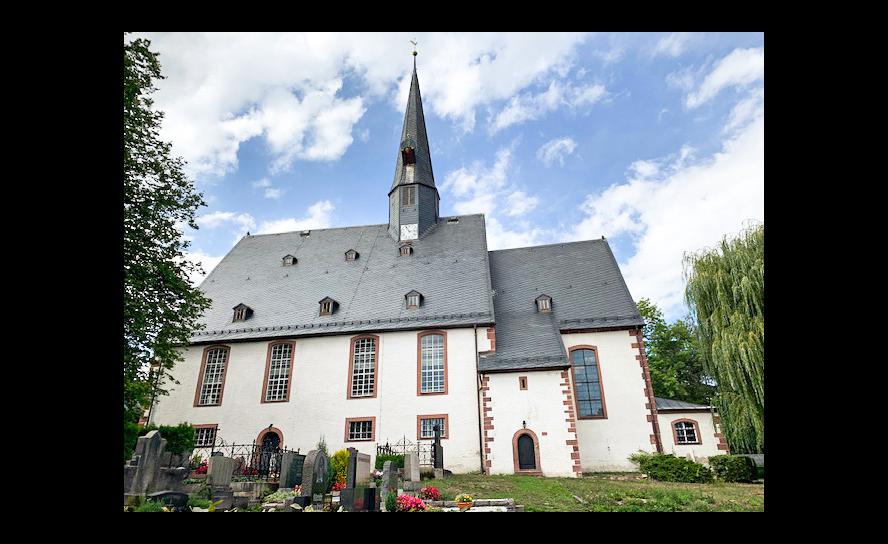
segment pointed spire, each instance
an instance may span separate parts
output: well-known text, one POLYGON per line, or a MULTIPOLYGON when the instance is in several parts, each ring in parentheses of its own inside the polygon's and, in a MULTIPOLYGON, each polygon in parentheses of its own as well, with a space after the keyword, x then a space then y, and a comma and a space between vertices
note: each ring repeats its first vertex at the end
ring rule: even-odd
POLYGON ((414 66, 400 144, 398 150, 395 175, 391 189, 392 191, 399 185, 418 183, 431 187, 435 187, 428 141, 416 68, 416 53, 414 49, 414 66), (408 167, 412 161, 412 168, 408 167))

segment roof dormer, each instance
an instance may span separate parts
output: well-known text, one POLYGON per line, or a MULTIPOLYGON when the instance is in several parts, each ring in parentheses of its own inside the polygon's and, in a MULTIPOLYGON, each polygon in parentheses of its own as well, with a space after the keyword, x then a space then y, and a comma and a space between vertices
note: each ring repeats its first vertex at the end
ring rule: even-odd
POLYGON ((359 258, 359 254, 356 250, 352 249, 349 249, 349 250, 345 252, 345 260, 348 261, 354 261, 358 259, 359 258))
POLYGON ((244 321, 250 318, 253 314, 253 310, 244 304, 242 302, 233 308, 234 312, 232 322, 244 321))
POLYGON ((333 315, 337 310, 339 306, 338 302, 333 299, 329 297, 325 297, 325 298, 319 301, 320 308, 319 309, 319 316, 326 316, 333 315))
POLYGON ((295 265, 298 261, 298 259, 294 256, 290 254, 288 254, 282 258, 282 266, 290 266, 295 265))
POLYGON ((538 312, 543 313, 547 313, 552 311, 552 297, 544 294, 539 296, 535 300, 538 312))
POLYGON ((405 301, 407 309, 418 309, 422 304, 423 298, 422 294, 415 290, 412 290, 405 295, 405 301))

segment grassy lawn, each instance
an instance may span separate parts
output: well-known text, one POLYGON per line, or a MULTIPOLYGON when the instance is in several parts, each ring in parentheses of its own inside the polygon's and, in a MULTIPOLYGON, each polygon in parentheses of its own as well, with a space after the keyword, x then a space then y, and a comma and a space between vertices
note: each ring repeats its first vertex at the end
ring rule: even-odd
POLYGON ((648 481, 633 473, 619 474, 595 473, 579 478, 551 478, 517 475, 501 475, 485 476, 477 474, 454 475, 443 480, 430 480, 425 483, 437 487, 447 499, 451 499, 458 493, 465 492, 476 498, 514 498, 517 504, 523 504, 526 511, 764 511, 764 484, 691 484, 648 481))

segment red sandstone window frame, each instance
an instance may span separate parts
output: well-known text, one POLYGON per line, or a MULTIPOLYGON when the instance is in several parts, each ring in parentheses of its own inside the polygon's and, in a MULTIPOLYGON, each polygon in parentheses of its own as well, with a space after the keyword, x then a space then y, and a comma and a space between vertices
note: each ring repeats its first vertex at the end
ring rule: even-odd
POLYGON ((222 345, 212 345, 204 348, 201 358, 201 364, 195 393, 193 407, 206 407, 221 406, 222 404, 228 371, 231 361, 231 350, 230 346, 222 345), (218 403, 212 404, 200 404, 200 394, 203 384, 208 352, 215 349, 224 349, 226 353, 225 367, 223 371, 218 403))
POLYGON ((673 434, 673 438, 675 446, 682 445, 702 445, 702 435, 700 431, 699 423, 695 420, 687 418, 681 418, 670 422, 673 434), (677 423, 690 423, 693 425, 697 441, 695 442, 679 442, 676 426, 677 423))
POLYGON ((514 473, 519 474, 542 475, 542 472, 540 460, 540 446, 539 441, 535 433, 531 429, 523 428, 517 431, 513 436, 512 441, 513 455, 514 473), (530 436, 534 443, 535 462, 536 468, 534 469, 520 469, 518 449, 518 440, 522 435, 526 435, 530 436))
POLYGON ((519 376, 519 389, 522 390, 527 390, 528 388, 528 377, 526 376, 519 376))
POLYGON ((263 382, 261 397, 261 403, 272 403, 289 402, 292 386, 292 377, 295 360, 296 341, 273 341, 268 344, 267 349, 267 354, 263 382), (267 400, 267 390, 270 373, 270 365, 273 347, 277 345, 284 345, 288 344, 291 346, 288 376, 287 389, 286 395, 284 399, 272 400, 267 400))
POLYGON ((373 416, 366 417, 346 418, 344 440, 346 442, 372 442, 376 440, 376 417, 373 416), (362 422, 365 421, 371 421, 371 437, 366 439, 350 439, 350 425, 354 422, 362 422))
POLYGON ((272 433, 277 434, 279 439, 279 448, 283 449, 284 447, 283 435, 281 430, 275 427, 265 427, 257 436, 256 441, 256 445, 261 448, 265 437, 267 434, 272 433))
POLYGON ((429 330, 417 334, 417 396, 422 396, 445 395, 448 393, 448 374, 449 368, 448 361, 447 334, 447 330, 429 330), (443 384, 444 382, 444 390, 437 392, 422 392, 422 338, 431 335, 439 335, 443 336, 443 351, 444 373, 443 384))
POLYGON ((568 353, 568 360, 570 361, 571 377, 571 385, 573 393, 574 408, 577 415, 577 419, 590 420, 599 420, 608 419, 603 382, 601 371, 601 359, 598 352, 598 347, 591 345, 581 345, 570 346, 568 353), (598 416, 580 416, 576 386, 576 381, 572 353, 577 350, 589 350, 593 351, 595 355, 599 386, 601 395, 602 415, 598 416))
POLYGON ((376 398, 378 393, 379 383, 380 337, 376 335, 365 334, 352 337, 350 342, 347 387, 347 399, 365 399, 376 398), (357 341, 366 338, 373 338, 375 343, 374 364, 374 375, 373 394, 364 396, 352 396, 352 392, 354 365, 355 346, 357 341))
POLYGON ((422 420, 431 419, 444 419, 444 432, 440 435, 442 440, 449 438, 449 433, 450 427, 448 414, 425 414, 423 415, 417 415, 417 440, 433 440, 435 436, 427 437, 423 437, 421 433, 421 428, 422 420))
POLYGON ((197 442, 198 433, 198 429, 214 429, 213 438, 213 444, 214 446, 217 436, 218 428, 218 424, 193 424, 192 426, 195 430, 195 448, 211 447, 207 445, 198 445, 197 442))

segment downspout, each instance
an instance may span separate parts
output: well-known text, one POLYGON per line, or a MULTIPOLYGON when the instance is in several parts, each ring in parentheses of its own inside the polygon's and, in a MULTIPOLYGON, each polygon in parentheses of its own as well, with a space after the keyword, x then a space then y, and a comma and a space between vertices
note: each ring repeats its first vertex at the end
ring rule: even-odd
MULTIPOLYGON (((475 352, 476 364, 476 384, 477 406, 478 410, 482 410, 481 395, 480 368, 477 337, 477 324, 473 325, 474 331, 475 352)), ((478 430, 479 436, 479 454, 481 470, 481 474, 484 474, 484 447, 482 427, 483 416, 483 412, 478 412, 479 418, 479 426, 478 430)))

